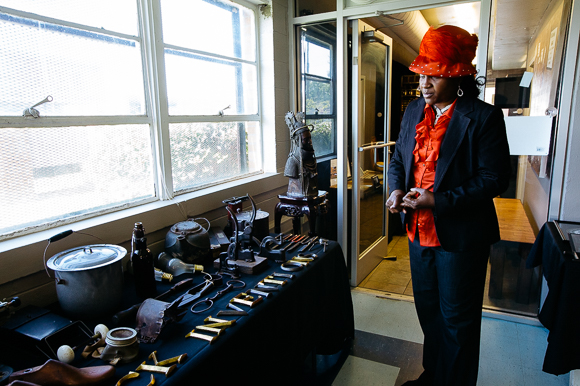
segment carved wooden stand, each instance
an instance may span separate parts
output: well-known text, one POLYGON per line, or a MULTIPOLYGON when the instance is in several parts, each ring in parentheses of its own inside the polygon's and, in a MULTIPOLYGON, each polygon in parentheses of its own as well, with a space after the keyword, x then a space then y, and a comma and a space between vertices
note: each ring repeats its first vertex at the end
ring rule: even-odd
POLYGON ((295 197, 283 195, 278 195, 280 202, 276 205, 275 212, 275 232, 280 234, 281 230, 280 225, 282 216, 286 216, 293 217, 292 221, 294 234, 300 234, 300 219, 303 215, 307 216, 310 227, 308 235, 313 237, 316 233, 315 228, 318 214, 326 214, 328 211, 327 191, 318 191, 318 196, 314 197, 295 197))

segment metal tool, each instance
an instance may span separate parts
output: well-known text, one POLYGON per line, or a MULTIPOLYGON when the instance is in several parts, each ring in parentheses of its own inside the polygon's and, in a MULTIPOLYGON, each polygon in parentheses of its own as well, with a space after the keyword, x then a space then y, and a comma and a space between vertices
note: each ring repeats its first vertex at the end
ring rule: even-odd
POLYGON ((312 257, 296 256, 292 258, 291 261, 304 262, 312 262, 314 259, 312 257))
POLYGON ((213 281, 206 280, 202 283, 194 287, 183 295, 174 301, 173 303, 177 304, 178 308, 182 308, 187 306, 194 301, 209 292, 213 287, 215 285, 213 281))
POLYGON ((271 249, 273 250, 278 248, 286 241, 295 236, 293 234, 285 235, 283 234, 285 233, 281 233, 277 238, 279 237, 281 239, 279 240, 280 244, 278 245, 274 245, 271 249))
POLYGON ((159 366, 164 366, 175 363, 181 364, 185 362, 187 358, 187 353, 184 353, 184 354, 163 360, 155 364, 159 366))
POLYGON ((184 337, 188 338, 191 337, 193 338, 205 340, 209 342, 211 344, 217 340, 218 336, 211 336, 203 334, 197 333, 195 331, 195 329, 193 330, 184 337))
POLYGON ((287 281, 285 280, 277 280, 273 277, 275 276, 268 276, 261 281, 265 283, 280 285, 283 286, 287 284, 287 281))
POLYGON ((230 321, 230 320, 221 319, 217 318, 212 318, 214 317, 210 316, 205 319, 204 318, 204 323, 208 324, 211 323, 217 323, 230 322, 234 322, 234 324, 236 320, 235 319, 230 321))
POLYGON ((120 386, 126 381, 130 379, 139 377, 141 375, 137 372, 130 371, 130 372, 121 378, 120 378, 116 384, 116 386, 120 386))
POLYGON ((261 291, 254 289, 250 289, 246 292, 253 294, 254 294, 265 297, 265 298, 269 298, 271 295, 271 293, 261 291))
POLYGON ((200 326, 196 326, 197 331, 198 330, 201 330, 207 332, 215 333, 217 335, 215 336, 220 336, 224 331, 226 329, 219 328, 209 327, 205 325, 198 325, 200 326))
POLYGON ((245 311, 225 310, 220 310, 217 315, 218 316, 246 316, 249 314, 245 311))
POLYGON ((171 367, 155 366, 148 365, 144 362, 134 371, 145 371, 152 372, 161 373, 168 377, 176 370, 177 367, 174 363, 171 367))
POLYGON ((326 248, 327 248, 329 240, 321 238, 319 241, 319 244, 323 245, 323 252, 326 252, 326 248))
POLYGON ((153 351, 148 357, 148 359, 153 361, 155 365, 158 365, 158 361, 156 355, 156 351, 153 351))
POLYGON ((289 243, 285 246, 281 248, 281 250, 285 251, 289 248, 295 244, 293 243, 301 237, 300 235, 295 235, 295 236, 290 239, 289 238, 289 243))
POLYGON ((227 307, 233 309, 235 311, 239 312, 244 311, 243 309, 235 305, 231 302, 229 303, 228 303, 227 307))
POLYGON ((271 292, 280 290, 279 289, 279 288, 275 286, 267 285, 266 284, 262 282, 258 282, 255 287, 255 288, 259 288, 261 290, 271 292))
POLYGON ((206 311, 213 307, 214 301, 221 297, 226 293, 233 289, 240 289, 246 286, 245 282, 238 280, 231 280, 226 283, 228 285, 222 290, 217 292, 213 297, 209 298, 209 297, 199 301, 192 306, 190 310, 194 313, 201 313, 206 311), (207 307, 203 309, 199 309, 200 307, 206 305, 207 307), (236 283, 241 283, 238 285, 233 285, 236 283))
POLYGON ((269 275, 271 276, 278 277, 282 277, 292 279, 294 279, 295 275, 291 274, 283 273, 280 273, 274 272, 269 275))
POLYGON ((290 264, 298 264, 303 266, 304 267, 309 265, 309 261, 299 260, 295 260, 294 258, 292 259, 287 261, 286 263, 290 263, 288 264, 286 264, 285 267, 289 266, 290 264))
POLYGON ((263 300, 263 297, 259 296, 255 298, 251 296, 246 293, 240 293, 230 300, 230 304, 233 303, 237 303, 246 305, 252 308, 258 304, 263 300))
POLYGON ((315 236, 312 238, 299 250, 297 251, 300 253, 310 249, 318 239, 318 236, 315 236))
POLYGON ((8 313, 10 307, 19 307, 21 304, 21 300, 17 297, 13 297, 8 301, 4 298, 0 303, 0 315, 5 314, 3 313, 8 313))
POLYGON ((224 329, 231 327, 235 324, 236 321, 234 320, 230 321, 218 322, 210 324, 206 324, 205 327, 215 328, 219 328, 224 329))
POLYGON ((281 264, 281 269, 288 271, 298 271, 302 269, 303 269, 304 266, 299 262, 291 260, 290 260, 281 264))
POLYGON ((150 383, 146 386, 151 386, 155 384, 156 382, 156 380, 153 374, 151 374, 150 377, 150 383))
POLYGON ((289 253, 298 247, 306 240, 309 238, 308 236, 304 235, 294 241, 294 245, 291 246, 288 250, 289 253))

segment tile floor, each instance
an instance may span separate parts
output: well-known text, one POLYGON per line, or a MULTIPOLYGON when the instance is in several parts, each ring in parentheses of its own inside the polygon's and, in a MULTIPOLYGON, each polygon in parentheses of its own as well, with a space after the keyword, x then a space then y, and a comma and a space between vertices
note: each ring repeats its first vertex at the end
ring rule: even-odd
MULTIPOLYGON (((368 289, 409 296, 413 295, 407 236, 394 236, 388 246, 386 258, 360 283, 360 287, 368 289)), ((520 259, 516 243, 512 243, 516 246, 509 250, 516 253, 508 253, 504 259, 502 280, 503 284, 503 290, 500 297, 489 297, 490 275, 491 266, 488 262, 488 269, 484 299, 484 307, 493 310, 517 313, 522 315, 536 317, 539 304, 539 287, 530 288, 531 297, 529 303, 521 303, 517 301, 516 292, 518 281, 520 259)))
MULTIPOLYGON (((415 379, 421 372, 422 333, 416 315, 413 302, 380 298, 374 292, 358 288, 352 291, 355 318, 355 338, 352 350, 332 382, 333 386, 371 385, 398 386, 410 379, 415 379)), ((480 368, 478 386, 564 386, 569 384, 569 375, 555 376, 541 372, 543 358, 547 343, 547 330, 540 327, 484 317, 482 327, 482 338, 480 368)))

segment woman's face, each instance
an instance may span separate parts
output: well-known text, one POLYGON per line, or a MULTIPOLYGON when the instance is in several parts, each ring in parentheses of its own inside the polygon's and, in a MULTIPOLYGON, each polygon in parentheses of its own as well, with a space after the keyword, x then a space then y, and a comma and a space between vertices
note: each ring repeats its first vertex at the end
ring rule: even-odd
POLYGON ((432 106, 434 105, 441 109, 442 108, 452 103, 456 99, 459 82, 459 78, 450 78, 436 77, 420 74, 419 86, 426 103, 432 106))

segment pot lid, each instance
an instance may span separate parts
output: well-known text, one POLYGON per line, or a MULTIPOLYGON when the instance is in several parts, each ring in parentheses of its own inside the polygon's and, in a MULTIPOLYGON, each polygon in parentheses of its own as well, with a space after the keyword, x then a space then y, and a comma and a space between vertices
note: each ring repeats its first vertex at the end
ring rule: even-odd
POLYGON ((126 249, 120 246, 108 244, 93 244, 95 245, 82 246, 63 251, 50 258, 47 263, 48 267, 56 271, 81 271, 105 266, 113 263, 123 258, 126 254, 126 249))
POLYGON ((200 224, 190 219, 190 220, 185 221, 174 224, 171 228, 171 232, 178 234, 184 234, 197 233, 199 232, 203 229, 200 224))

